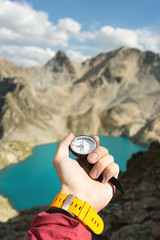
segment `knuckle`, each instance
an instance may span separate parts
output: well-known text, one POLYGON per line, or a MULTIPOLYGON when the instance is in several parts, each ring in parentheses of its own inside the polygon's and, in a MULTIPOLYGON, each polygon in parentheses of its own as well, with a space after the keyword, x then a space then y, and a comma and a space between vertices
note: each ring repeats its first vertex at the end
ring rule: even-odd
POLYGON ((119 172, 120 170, 119 165, 117 163, 113 163, 115 164, 115 168, 116 172, 119 172))
POLYGON ((98 167, 99 169, 103 169, 104 167, 105 166, 103 161, 99 161, 98 163, 98 167))
POLYGON ((114 163, 115 164, 110 164, 109 166, 109 170, 112 175, 113 173, 113 175, 119 171, 119 167, 118 164, 114 163))
POLYGON ((53 159, 53 166, 55 169, 56 170, 60 168, 61 160, 60 162, 60 158, 59 160, 57 157, 53 159))
POLYGON ((110 171, 113 176, 115 173, 115 169, 112 167, 114 166, 110 167, 110 171))
POLYGON ((110 164, 107 168, 108 171, 112 174, 116 173, 115 172, 115 170, 113 164, 110 164))
POLYGON ((58 145, 58 149, 62 147, 63 147, 63 141, 61 141, 58 145))
POLYGON ((100 169, 105 169, 107 165, 107 161, 104 159, 100 159, 97 163, 99 169, 102 170, 100 169))
POLYGON ((113 156, 109 154, 108 156, 111 162, 114 162, 114 157, 113 156))
POLYGON ((56 155, 53 159, 53 166, 55 166, 57 162, 57 160, 56 155))
POLYGON ((53 166, 57 166, 58 162, 59 164, 60 159, 57 153, 56 154, 53 159, 53 166))
POLYGON ((109 150, 104 147, 100 146, 98 147, 98 151, 104 153, 104 154, 108 154, 109 152, 107 151, 109 150))

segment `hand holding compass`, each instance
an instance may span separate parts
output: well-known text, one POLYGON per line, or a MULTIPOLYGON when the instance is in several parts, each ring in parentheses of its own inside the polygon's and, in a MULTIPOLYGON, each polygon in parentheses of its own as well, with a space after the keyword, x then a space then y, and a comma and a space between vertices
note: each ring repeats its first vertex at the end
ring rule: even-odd
POLYGON ((119 172, 119 168, 114 162, 112 156, 108 154, 107 149, 99 146, 99 139, 96 135, 92 138, 94 141, 91 140, 91 144, 87 141, 81 141, 77 143, 72 142, 75 137, 71 132, 58 146, 57 151, 53 160, 53 164, 58 176, 61 183, 61 188, 60 192, 67 194, 72 194, 76 196, 80 199, 89 203, 93 207, 96 212, 98 212, 103 208, 109 203, 113 196, 113 188, 109 182, 107 181, 113 176, 117 177, 119 172), (82 165, 81 167, 80 160, 82 163, 87 162, 87 164, 91 163, 92 161, 86 161, 86 154, 89 155, 90 149, 92 153, 93 152, 97 152, 98 158, 96 162, 93 167, 91 171, 88 166, 85 170, 82 165), (103 167, 103 176, 106 176, 106 181, 102 183, 96 180, 96 178, 91 177, 91 173, 96 166, 99 172, 100 168, 97 165, 103 167), (71 142, 74 146, 74 152, 78 147, 79 151, 80 149, 79 154, 85 158, 82 157, 76 160, 72 159, 69 155, 69 149, 71 149, 71 142), (93 148, 96 141, 96 147, 95 151, 91 150, 91 145, 93 148))
MULTIPOLYGON (((78 157, 83 159, 87 159, 88 155, 97 147, 96 141, 92 138, 87 136, 80 136, 73 139, 73 140, 70 145, 70 149, 73 154, 78 157)), ((118 190, 123 193, 124 191, 122 186, 118 180, 114 177, 112 177, 109 181, 110 183, 117 187, 118 190)), ((103 177, 101 174, 98 179, 101 181, 103 181, 103 177)), ((92 168, 92 164, 90 164, 91 169, 92 168)))

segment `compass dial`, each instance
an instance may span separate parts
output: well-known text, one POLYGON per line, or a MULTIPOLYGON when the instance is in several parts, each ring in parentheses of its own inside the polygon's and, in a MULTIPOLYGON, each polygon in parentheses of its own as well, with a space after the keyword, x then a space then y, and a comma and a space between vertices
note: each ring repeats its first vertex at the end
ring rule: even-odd
POLYGON ((96 147, 96 143, 95 140, 90 137, 86 136, 80 136, 76 138, 75 138, 70 145, 70 149, 75 156, 82 157, 87 157, 87 155, 91 153, 96 147))

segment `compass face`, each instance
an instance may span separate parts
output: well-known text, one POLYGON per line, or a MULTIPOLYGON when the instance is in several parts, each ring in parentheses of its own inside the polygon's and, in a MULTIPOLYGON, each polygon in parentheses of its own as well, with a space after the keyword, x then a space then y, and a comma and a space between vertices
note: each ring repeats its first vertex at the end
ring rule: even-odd
POLYGON ((75 138, 70 145, 70 148, 73 154, 79 157, 85 157, 89 154, 96 148, 96 144, 95 140, 87 136, 80 136, 76 138, 75 138))

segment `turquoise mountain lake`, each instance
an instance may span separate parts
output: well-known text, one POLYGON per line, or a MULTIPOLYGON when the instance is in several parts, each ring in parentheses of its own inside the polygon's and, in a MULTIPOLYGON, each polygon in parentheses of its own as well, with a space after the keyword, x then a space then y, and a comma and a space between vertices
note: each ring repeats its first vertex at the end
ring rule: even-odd
MULTIPOLYGON (((57 147, 59 143, 50 143, 52 144, 42 145, 38 146, 33 149, 33 155, 29 157, 24 161, 20 163, 10 166, 0 171, 0 193, 8 198, 12 204, 17 210, 21 210, 33 207, 34 206, 41 205, 50 204, 60 189, 60 183, 58 179, 57 175, 52 164, 52 160, 56 152, 57 147)), ((130 158, 132 154, 141 150, 146 150, 146 149, 137 145, 132 143, 129 139, 122 137, 100 136, 100 145, 106 147, 113 156, 114 156, 115 162, 119 164, 121 171, 125 171, 126 167, 126 161, 130 158)), ((71 157, 75 158, 72 154, 71 157)))

